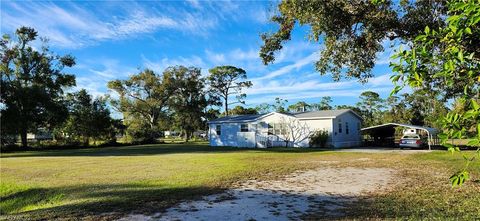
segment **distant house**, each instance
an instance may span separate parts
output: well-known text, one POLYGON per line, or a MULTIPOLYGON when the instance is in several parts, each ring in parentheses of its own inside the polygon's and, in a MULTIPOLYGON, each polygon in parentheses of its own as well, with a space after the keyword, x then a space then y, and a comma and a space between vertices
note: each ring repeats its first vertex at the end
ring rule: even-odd
POLYGON ((342 110, 336 110, 314 111, 290 114, 273 112, 265 114, 255 115, 238 115, 219 118, 208 122, 209 128, 209 141, 211 146, 221 146, 252 147, 265 148, 274 146, 309 147, 309 137, 314 131, 321 130, 326 130, 330 135, 326 145, 335 148, 357 146, 361 144, 361 138, 360 131, 362 118, 352 110, 346 109, 342 110))
POLYGON ((53 134, 48 130, 44 128, 40 128, 34 133, 27 133, 27 140, 32 140, 36 141, 45 140, 52 140, 53 138, 53 134))

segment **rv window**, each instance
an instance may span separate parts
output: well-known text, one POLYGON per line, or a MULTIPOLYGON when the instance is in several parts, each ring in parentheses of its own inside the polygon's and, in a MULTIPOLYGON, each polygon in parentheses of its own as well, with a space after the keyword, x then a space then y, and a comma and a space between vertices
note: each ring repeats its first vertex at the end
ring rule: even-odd
POLYGON ((248 132, 248 124, 241 124, 241 128, 240 131, 243 132, 248 132))
POLYGON ((221 135, 221 125, 216 125, 216 133, 217 135, 221 135))
POLYGON ((349 127, 348 122, 345 122, 345 126, 346 134, 349 134, 349 127))

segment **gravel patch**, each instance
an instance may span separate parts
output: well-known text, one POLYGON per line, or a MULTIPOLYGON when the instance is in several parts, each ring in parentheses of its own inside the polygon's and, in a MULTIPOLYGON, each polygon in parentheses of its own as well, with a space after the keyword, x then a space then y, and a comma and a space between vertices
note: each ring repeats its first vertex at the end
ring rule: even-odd
POLYGON ((385 168, 335 168, 328 167, 305 171, 296 172, 277 180, 251 180, 236 184, 235 187, 223 193, 206 196, 201 200, 184 202, 170 208, 165 213, 158 213, 151 216, 133 214, 123 218, 121 220, 202 220, 227 220, 232 221, 239 220, 294 220, 342 217, 344 208, 361 196, 372 191, 380 191, 388 186, 393 179, 393 171, 385 168))

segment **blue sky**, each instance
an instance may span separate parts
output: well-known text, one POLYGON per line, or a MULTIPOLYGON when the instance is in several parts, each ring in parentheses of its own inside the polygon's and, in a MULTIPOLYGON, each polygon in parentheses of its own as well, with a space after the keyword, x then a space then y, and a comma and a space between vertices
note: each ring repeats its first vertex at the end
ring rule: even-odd
POLYGON ((109 93, 106 87, 107 81, 115 79, 124 79, 144 68, 149 68, 160 73, 167 67, 173 65, 199 66, 206 75, 209 68, 220 65, 233 65, 245 69, 249 78, 253 83, 253 87, 247 90, 246 106, 252 107, 264 102, 273 103, 276 96, 287 100, 289 104, 299 101, 318 102, 322 96, 331 96, 335 104, 355 104, 361 92, 367 90, 377 91, 383 97, 387 97, 393 86, 389 79, 390 69, 387 61, 393 50, 388 50, 378 54, 378 60, 373 72, 375 76, 366 84, 359 83, 354 79, 345 79, 335 83, 329 75, 321 76, 314 71, 313 64, 317 59, 321 44, 307 41, 307 27, 301 27, 295 30, 291 40, 277 56, 276 63, 265 67, 258 56, 258 52, 261 45, 260 33, 275 30, 276 26, 268 21, 268 17, 273 13, 276 2, 258 1, 223 1, 209 2, 192 0, 163 2, 145 1, 136 2, 130 1, 77 1, 73 2, 63 1, 48 2, 1 1, 1 32, 11 34, 20 26, 29 26, 38 30, 39 34, 49 39, 52 50, 60 54, 70 53, 76 57, 77 65, 66 71, 77 75, 77 88, 85 88, 94 95, 109 93))

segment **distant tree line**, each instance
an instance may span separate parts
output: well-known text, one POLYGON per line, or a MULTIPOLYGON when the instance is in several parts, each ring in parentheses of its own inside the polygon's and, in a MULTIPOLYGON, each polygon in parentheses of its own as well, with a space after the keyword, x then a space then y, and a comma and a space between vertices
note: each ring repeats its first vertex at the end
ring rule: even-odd
POLYGON ((164 130, 179 130, 187 141, 196 130, 205 130, 207 120, 219 117, 220 111, 212 107, 223 105, 225 115, 229 115, 229 105, 243 103, 246 96, 242 89, 253 86, 243 69, 231 66, 221 66, 210 69, 208 77, 202 77, 200 68, 179 66, 168 67, 160 74, 148 69, 143 70, 125 80, 115 80, 108 82, 107 86, 114 94, 95 98, 83 89, 76 92, 69 92, 76 84, 74 75, 67 73, 65 69, 76 65, 75 58, 71 55, 58 55, 50 50, 46 40, 40 39, 43 45, 38 49, 31 44, 38 39, 38 33, 33 28, 19 27, 14 36, 4 35, 0 41, 1 55, 1 144, 15 143, 18 136, 23 147, 28 145, 27 134, 45 130, 52 132, 55 140, 65 144, 77 143, 87 145, 98 140, 115 143, 117 135, 125 135, 135 142, 155 142, 157 138, 161 137, 164 130), (122 114, 123 119, 112 119, 110 109, 112 108, 122 114))

